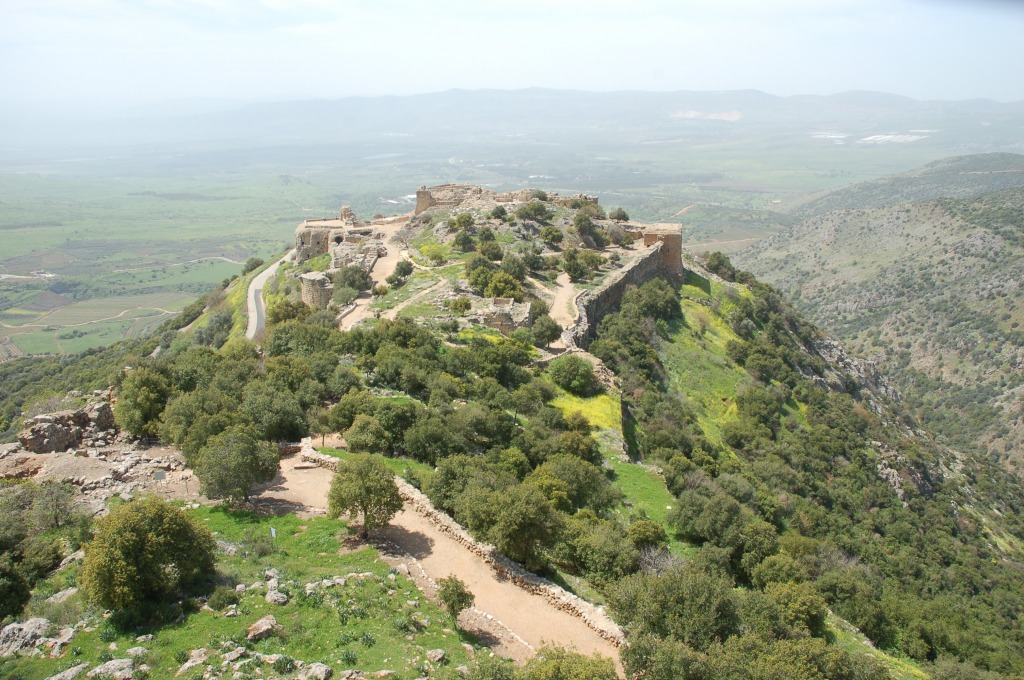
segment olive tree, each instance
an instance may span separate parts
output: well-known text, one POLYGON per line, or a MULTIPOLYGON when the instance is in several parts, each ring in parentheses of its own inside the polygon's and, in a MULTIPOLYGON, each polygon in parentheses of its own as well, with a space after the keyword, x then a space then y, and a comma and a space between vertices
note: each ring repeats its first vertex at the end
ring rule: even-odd
POLYGON ((278 447, 271 443, 260 440, 254 427, 244 424, 231 426, 222 432, 209 438, 200 451, 193 470, 199 479, 204 493, 209 498, 227 498, 233 501, 248 500, 253 487, 257 484, 273 480, 280 468, 278 447))
POLYGON ((335 518, 346 512, 354 519, 358 514, 363 516, 363 524, 359 535, 364 539, 368 538, 370 531, 387 525, 393 517, 401 508, 403 503, 391 470, 384 462, 368 455, 354 454, 347 459, 340 461, 330 487, 328 498, 328 516, 335 518))
POLYGON ((100 522, 94 540, 86 546, 84 560, 78 575, 78 583, 89 601, 101 607, 112 609, 128 609, 167 598, 188 587, 214 568, 215 541, 210 531, 183 510, 154 497, 122 503, 100 522))

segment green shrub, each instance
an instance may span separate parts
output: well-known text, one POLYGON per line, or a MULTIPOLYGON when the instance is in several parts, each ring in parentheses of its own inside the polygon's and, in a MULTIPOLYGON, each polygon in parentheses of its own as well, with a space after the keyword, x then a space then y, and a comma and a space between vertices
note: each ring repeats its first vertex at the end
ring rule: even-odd
POLYGON ((580 396, 588 396, 596 390, 597 384, 592 363, 581 357, 569 354, 560 357, 551 362, 548 370, 553 382, 560 387, 573 394, 580 396))
POLYGON ((235 605, 240 601, 240 597, 233 587, 225 585, 218 585, 208 598, 207 605, 211 608, 218 611, 225 609, 231 605, 235 605))

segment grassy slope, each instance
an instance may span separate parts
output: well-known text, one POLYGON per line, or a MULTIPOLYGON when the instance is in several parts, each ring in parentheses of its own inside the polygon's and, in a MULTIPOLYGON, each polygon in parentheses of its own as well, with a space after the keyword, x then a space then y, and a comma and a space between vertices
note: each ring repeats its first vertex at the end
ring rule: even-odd
MULTIPOLYGON (((391 583, 388 569, 372 547, 358 547, 353 553, 342 547, 348 531, 344 522, 322 518, 300 519, 294 515, 267 517, 203 508, 191 512, 212 530, 220 540, 238 544, 247 529, 267 534, 272 526, 277 531, 276 552, 261 558, 218 554, 218 571, 226 582, 251 584, 263 580, 263 570, 272 567, 279 570, 281 582, 290 584, 292 599, 284 607, 266 604, 262 589, 244 595, 239 604, 240 616, 233 618, 206 611, 191 612, 183 623, 110 635, 99 617, 69 643, 72 651, 60 659, 15 659, 0 664, 0 675, 32 680, 46 678, 61 669, 85 661, 95 664, 112 641, 117 647, 113 658, 122 658, 126 650, 137 645, 135 637, 146 632, 154 635, 152 642, 141 644, 149 650, 143 660, 153 668, 151 677, 173 677, 181 663, 175 659, 177 652, 205 647, 216 651, 225 641, 244 642, 246 627, 266 614, 273 614, 286 634, 251 645, 252 650, 268 654, 280 653, 307 662, 323 661, 335 669, 396 670, 404 677, 416 677, 429 649, 443 648, 449 660, 434 676, 446 678, 455 677, 454 667, 469 660, 461 643, 474 641, 447 630, 451 622, 434 604, 422 596, 411 581, 398 574, 391 583), (379 578, 363 581, 351 579, 346 586, 326 589, 323 602, 304 598, 305 583, 360 572, 372 572, 379 578), (407 640, 408 631, 398 629, 398 622, 413 614, 429 623, 407 640), (353 613, 345 624, 340 621, 335 597, 353 613), (357 655, 354 663, 341 657, 346 650, 357 655), (362 641, 367 632, 374 640, 362 641), (406 603, 417 599, 415 609, 406 603)), ((69 583, 70 573, 60 572, 39 587, 33 605, 38 612, 47 613, 40 600, 69 583)), ((71 599, 65 608, 81 608, 81 594, 71 599)), ((221 659, 212 655, 211 663, 218 666, 221 659)), ((276 674, 269 666, 264 666, 263 673, 276 674)))
MULTIPOLYGON (((724 319, 733 306, 725 286, 689 273, 680 290, 685 321, 674 328, 669 339, 659 350, 670 378, 670 388, 683 394, 697 411, 698 423, 707 438, 721 444, 720 427, 736 417, 735 395, 755 382, 748 373, 728 358, 725 348, 729 341, 737 338, 724 319)), ((871 655, 881 661, 895 678, 902 680, 915 680, 928 677, 912 663, 874 648, 867 639, 842 619, 831 615, 828 625, 836 643, 851 653, 871 655)), ((796 402, 790 408, 799 421, 802 417, 805 405, 796 402)), ((750 295, 741 285, 737 292, 741 295, 750 295)))

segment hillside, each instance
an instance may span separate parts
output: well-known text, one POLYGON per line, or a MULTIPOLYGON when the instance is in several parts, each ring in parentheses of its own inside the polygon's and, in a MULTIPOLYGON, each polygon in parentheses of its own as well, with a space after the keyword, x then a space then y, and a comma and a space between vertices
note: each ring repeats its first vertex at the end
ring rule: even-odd
MULTIPOLYGON (((428 207, 370 249, 391 259, 388 274, 330 267, 365 224, 352 222, 325 252, 282 267, 266 288, 268 325, 252 343, 240 336, 245 280, 232 281, 191 327, 182 318, 156 339, 93 352, 91 381, 108 377, 118 386, 114 417, 124 436, 159 438, 195 473, 205 496, 246 505, 220 471, 234 462, 230 441, 270 442, 341 435, 314 460, 357 461, 363 452, 409 482, 473 536, 546 579, 605 609, 626 631, 618 662, 631 677, 725 679, 768 676, 870 680, 885 678, 1011 677, 1024 671, 1024 652, 1017 637, 1024 499, 1018 481, 994 466, 953 453, 903 426, 883 376, 852 358, 763 284, 727 282, 679 252, 679 229, 620 220, 589 198, 530 192, 498 204, 471 187, 468 200, 428 207), (314 312, 308 282, 322 281, 331 278, 330 304, 314 312), (553 328, 567 315, 572 324, 560 338, 553 328)), ((241 550, 217 555, 215 572, 154 619, 119 614, 103 625, 101 612, 78 592, 61 608, 43 599, 75 582, 76 567, 52 575, 36 558, 40 541, 56 536, 33 525, 4 542, 6 572, 36 584, 25 614, 62 613, 67 623, 86 622, 68 641, 78 652, 54 659, 10 658, 0 671, 41 678, 75 663, 95 664, 116 655, 142 633, 153 635, 140 657, 158 674, 171 674, 201 646, 270 666, 273 653, 333 667, 455 677, 454 664, 466 664, 469 677, 534 679, 569 676, 612 678, 611 664, 543 651, 521 671, 496 667, 482 651, 496 640, 459 634, 439 626, 437 609, 413 603, 412 584, 388 570, 347 521, 295 518, 296 504, 281 496, 300 467, 292 460, 267 486, 254 489, 257 510, 285 515, 276 521, 200 506, 188 511, 241 550), (276 610, 247 583, 279 561, 293 598, 276 610), (256 643, 244 640, 243 628, 269 609, 286 621, 286 636, 256 643), (273 521, 283 539, 276 553, 258 555, 247 523, 264 532, 273 521), (225 591, 237 593, 238 624, 224 615, 225 591), (431 669, 424 658, 435 644, 452 659, 431 669), (343 575, 360 569, 373 573, 365 588, 343 575), (345 579, 351 596, 315 583, 345 579)), ((8 446, 0 459, 12 478, 34 477, 33 457, 8 446)), ((15 384, 26 409, 45 392, 12 370, 0 374, 0 390, 15 384)), ((397 533, 387 552, 407 545, 408 561, 431 553, 423 538, 397 533)), ((29 482, 9 481, 0 490, 6 508, 36 492, 29 482)), ((33 360, 41 379, 71 380, 78 373, 33 360)), ((315 231, 305 222, 296 236, 307 247, 315 231)), ((430 198, 448 200, 444 187, 430 198)))
POLYGON ((838 210, 863 209, 921 202, 943 198, 963 199, 1004 189, 1024 186, 1024 155, 1011 153, 990 153, 947 158, 933 162, 913 171, 856 184, 832 191, 798 206, 790 212, 793 218, 807 218, 838 210))
MULTIPOLYGON (((848 344, 853 351, 876 362, 904 393, 907 409, 922 426, 943 435, 956 447, 989 452, 1019 468, 1024 456, 1024 430, 1019 419, 1022 405, 1019 387, 1024 380, 1024 338, 1019 285, 1024 273, 1021 211, 1024 206, 1024 189, 1017 187, 984 193, 984 185, 1007 186, 1024 180, 1024 173, 1012 168, 1024 157, 990 158, 1002 170, 967 170, 961 160, 930 166, 910 177, 900 176, 889 185, 881 182, 843 192, 841 197, 821 199, 825 205, 867 203, 877 207, 827 211, 733 256, 736 263, 777 286, 799 309, 848 344), (909 196, 932 196, 943 193, 969 197, 895 203, 909 196), (977 177, 988 177, 983 183, 970 183, 977 177)), ((970 168, 979 167, 972 157, 970 168)))

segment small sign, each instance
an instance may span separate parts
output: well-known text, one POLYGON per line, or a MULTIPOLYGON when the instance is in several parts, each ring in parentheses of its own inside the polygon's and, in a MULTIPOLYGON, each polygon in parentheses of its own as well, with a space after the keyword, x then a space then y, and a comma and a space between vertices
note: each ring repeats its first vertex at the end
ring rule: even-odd
POLYGON ((276 528, 271 527, 270 530, 270 534, 272 538, 272 539, 276 539, 276 528))
POLYGON ((163 481, 166 477, 166 473, 163 471, 155 471, 154 474, 154 479, 157 481, 163 481))

